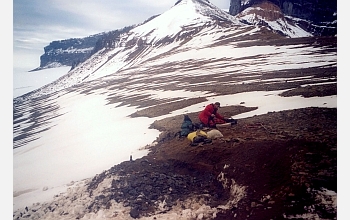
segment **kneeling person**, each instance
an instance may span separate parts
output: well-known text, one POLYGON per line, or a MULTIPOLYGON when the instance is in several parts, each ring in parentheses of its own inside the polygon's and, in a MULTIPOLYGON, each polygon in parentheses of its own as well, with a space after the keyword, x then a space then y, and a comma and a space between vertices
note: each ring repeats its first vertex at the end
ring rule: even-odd
POLYGON ((218 109, 220 108, 220 104, 219 102, 215 102, 206 106, 204 110, 199 114, 199 119, 204 126, 212 128, 216 128, 216 124, 222 124, 227 123, 226 119, 218 113, 218 109))

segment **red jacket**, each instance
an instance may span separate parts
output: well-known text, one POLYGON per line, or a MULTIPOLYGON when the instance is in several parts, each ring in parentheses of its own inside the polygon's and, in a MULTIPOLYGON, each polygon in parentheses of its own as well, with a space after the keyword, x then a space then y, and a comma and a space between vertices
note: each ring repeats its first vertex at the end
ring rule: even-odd
POLYGON ((225 123, 224 117, 220 115, 217 111, 214 106, 214 104, 210 104, 205 107, 205 108, 199 115, 199 120, 205 125, 209 126, 214 125, 217 123, 225 123), (216 119, 215 121, 209 119, 213 119, 211 118, 211 114, 214 114, 216 119))

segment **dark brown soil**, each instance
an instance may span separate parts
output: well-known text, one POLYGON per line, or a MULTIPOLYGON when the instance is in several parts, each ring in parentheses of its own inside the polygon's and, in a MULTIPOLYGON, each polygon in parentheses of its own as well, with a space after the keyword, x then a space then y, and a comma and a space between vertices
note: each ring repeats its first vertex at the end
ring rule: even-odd
MULTIPOLYGON (((236 125, 219 128, 224 137, 215 139, 209 144, 201 144, 192 147, 189 140, 175 135, 179 131, 183 119, 182 115, 155 121, 150 127, 163 131, 158 140, 158 144, 150 148, 150 153, 145 157, 129 162, 124 162, 95 177, 90 186, 92 191, 107 174, 130 176, 113 184, 111 190, 111 196, 103 202, 90 205, 90 211, 96 212, 99 208, 104 206, 108 209, 108 202, 112 199, 132 207, 130 214, 133 217, 148 216, 155 212, 155 201, 166 199, 168 206, 167 210, 171 210, 172 206, 192 195, 210 194, 210 198, 206 198, 208 206, 216 207, 227 203, 229 199, 229 189, 223 187, 216 177, 223 172, 226 178, 234 180, 236 184, 246 187, 246 196, 235 206, 229 210, 221 210, 215 219, 282 219, 286 217, 310 213, 322 219, 336 219, 337 213, 336 208, 322 204, 315 194, 316 190, 328 189, 337 192, 337 108, 316 108, 312 107, 271 113, 238 120, 236 125), (128 182, 127 187, 123 187, 120 181, 128 182), (135 196, 143 194, 143 198, 135 196)), ((292 93, 296 95, 310 96, 336 94, 336 86, 325 85, 317 87, 296 88, 292 93)), ((237 105, 220 108, 220 113, 227 117, 256 109, 237 105)), ((164 106, 162 113, 169 112, 170 108, 177 109, 182 106, 204 101, 199 98, 180 102, 175 102, 170 106, 164 106)), ((150 117, 156 115, 151 107, 135 114, 134 116, 146 115, 150 117)), ((188 114, 194 123, 198 122, 198 112, 188 114)))
MULTIPOLYGON (((223 171, 226 177, 234 179, 237 184, 247 186, 247 196, 240 203, 236 209, 220 214, 216 219, 232 219, 235 215, 237 219, 246 219, 247 215, 251 219, 280 219, 285 215, 306 214, 305 208, 314 204, 315 200, 306 190, 311 189, 319 189, 323 187, 337 192, 337 127, 336 123, 337 109, 315 108, 302 109, 279 112, 274 112, 264 115, 238 120, 238 124, 231 127, 225 127, 219 128, 225 138, 213 140, 212 144, 205 144, 201 146, 191 147, 188 138, 171 138, 171 135, 163 135, 164 139, 156 146, 152 148, 152 152, 147 158, 153 158, 159 163, 164 163, 171 160, 175 168, 179 164, 187 163, 188 169, 188 176, 195 170, 216 176, 223 171), (269 200, 261 202, 265 196, 269 196, 269 200), (224 169, 224 165, 230 165, 230 169, 224 169)), ((319 210, 318 215, 329 220, 335 218, 336 214, 329 213, 325 210, 319 210)), ((168 124, 163 122, 158 124, 168 124)))

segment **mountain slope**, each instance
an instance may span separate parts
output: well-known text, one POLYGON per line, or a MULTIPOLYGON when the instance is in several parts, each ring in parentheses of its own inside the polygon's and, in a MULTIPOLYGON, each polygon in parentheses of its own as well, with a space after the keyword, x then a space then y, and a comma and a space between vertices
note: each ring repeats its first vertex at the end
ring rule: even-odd
MULTIPOLYGON (((235 47, 239 42, 254 41, 266 39, 270 40, 283 38, 283 36, 292 33, 293 36, 297 35, 289 30, 296 27, 286 28, 287 23, 282 24, 287 31, 282 36, 278 33, 274 33, 277 27, 273 27, 273 31, 268 30, 266 26, 259 26, 255 23, 251 24, 245 24, 239 21, 239 19, 243 20, 242 16, 234 17, 230 15, 213 5, 209 1, 189 0, 184 0, 179 2, 170 9, 161 15, 121 35, 114 48, 103 48, 67 74, 56 81, 38 90, 17 99, 16 101, 29 98, 36 97, 58 91, 86 81, 90 81, 101 77, 106 76, 141 65, 158 60, 164 57, 174 56, 185 51, 190 51, 222 45, 229 47, 235 47), (202 45, 198 48, 192 47, 198 43, 202 45), (187 12, 183 15, 179 17, 180 12, 187 12)), ((304 32, 304 36, 310 36, 304 32)))
MULTIPOLYGON (((336 36, 337 30, 336 23, 337 25, 336 1, 329 2, 312 0, 303 2, 293 1, 264 1, 256 0, 245 1, 231 0, 229 14, 240 17, 240 21, 246 23, 265 26, 283 35, 291 37, 320 36, 336 36)), ((109 48, 114 47, 119 40, 119 36, 133 28, 149 21, 158 16, 156 14, 140 24, 125 27, 121 29, 108 32, 101 33, 83 38, 75 39, 69 39, 61 41, 54 41, 44 48, 45 52, 40 58, 40 66, 34 70, 40 70, 46 68, 55 68, 56 66, 67 65, 73 68, 78 64, 86 60, 92 54, 98 51, 104 47, 109 48)), ((223 12, 214 6, 208 1, 196 1, 197 6, 193 5, 192 9, 191 8, 177 7, 178 14, 188 13, 192 14, 192 10, 197 10, 203 14, 209 15, 210 19, 223 21, 228 20, 232 20, 232 16, 227 16, 228 13, 223 12), (206 7, 198 7, 201 5, 206 7)), ((175 23, 179 23, 179 20, 187 21, 191 24, 191 20, 183 16, 173 16, 175 23)), ((163 32, 172 33, 169 27, 163 27, 163 32)), ((176 5, 186 4, 186 2, 178 1, 176 5)), ((156 22, 158 26, 163 21, 156 22)))
MULTIPOLYGON (((187 138, 172 137, 169 133, 156 145, 151 147, 151 153, 143 158, 130 161, 125 161, 102 172, 55 197, 50 201, 13 212, 15 216, 31 217, 31 219, 102 219, 124 220, 141 219, 145 220, 158 219, 177 219, 181 220, 194 219, 236 219, 243 220, 248 218, 253 220, 270 219, 337 219, 337 190, 336 147, 336 109, 328 108, 307 108, 271 113, 238 120, 237 126, 220 128, 224 137, 215 139, 209 144, 190 146, 187 138), (322 129, 324 139, 320 140, 318 129, 322 129), (305 130, 298 131, 301 127, 305 130)), ((154 122, 153 126, 171 133, 170 125, 176 124, 179 128, 183 115, 154 122)), ((241 106, 232 106, 221 109, 223 114, 249 110, 241 106)), ((190 117, 196 121, 196 113, 191 113, 190 117)))
MULTIPOLYGON (((114 48, 103 48, 87 60, 68 73, 57 80, 37 90, 14 99, 14 105, 31 105, 39 100, 46 99, 52 100, 69 91, 83 91, 101 88, 109 95, 110 103, 119 102, 114 100, 122 99, 125 104, 147 106, 146 102, 155 103, 163 102, 153 97, 153 89, 168 91, 178 91, 182 90, 203 91, 208 94, 230 94, 249 91, 249 84, 260 84, 257 90, 284 89, 292 88, 307 82, 322 82, 326 80, 335 81, 337 59, 336 38, 332 37, 319 37, 287 38, 263 26, 248 25, 242 23, 206 2, 191 0, 180 2, 165 13, 139 27, 124 34, 114 48), (189 12, 180 21, 199 21, 189 26, 184 26, 183 22, 177 23, 177 13, 173 13, 178 7, 189 12), (290 82, 279 86, 280 80, 270 80, 271 75, 275 75, 277 71, 281 76, 281 81, 290 82), (161 30, 168 27, 181 31, 175 34, 171 32, 166 36, 161 30), (305 79, 300 81, 288 78, 294 77, 305 79), (211 19, 211 17, 220 17, 220 20, 211 19), (153 26, 149 26, 149 22, 155 22, 153 26), (160 85, 152 85, 157 81, 160 85), (224 88, 218 90, 220 84, 224 88), (159 30, 159 35, 153 35, 159 30), (143 100, 143 96, 150 97, 143 100)), ((35 134, 35 131, 20 130, 15 133, 14 140, 18 139, 25 142, 31 135, 21 135, 22 132, 35 134)), ((182 100, 181 96, 173 100, 182 100)), ((21 145, 15 141, 14 146, 21 145)), ((15 108, 14 113, 18 114, 15 108)))
POLYGON ((14 203, 24 208, 14 212, 14 218, 41 218, 45 216, 56 218, 77 218, 94 219, 98 218, 127 219, 142 216, 146 219, 154 219, 153 211, 159 214, 171 215, 170 209, 175 208, 181 218, 231 218, 246 219, 248 214, 255 220, 267 215, 272 220, 310 212, 316 216, 324 212, 333 218, 335 209, 312 208, 319 203, 308 197, 310 190, 319 190, 323 187, 336 191, 336 129, 337 41, 336 37, 287 37, 265 26, 241 23, 237 17, 231 17, 212 7, 205 1, 180 1, 151 26, 143 26, 133 29, 116 39, 116 46, 103 48, 60 79, 36 91, 14 99, 13 131, 14 163, 14 203), (215 100, 222 103, 221 111, 225 116, 239 118, 238 126, 222 129, 226 139, 219 140, 208 147, 189 148, 187 139, 173 138, 180 125, 183 114, 189 114, 194 121, 202 107, 215 100), (55 180, 69 187, 67 193, 56 196, 53 202, 38 204, 25 208, 36 193, 53 193, 55 180), (114 168, 108 168, 130 157, 129 151, 137 152, 152 145, 152 154, 142 159, 126 162, 114 168), (179 7, 188 10, 186 16, 180 20, 171 12, 179 7), (84 179, 82 188, 70 188, 76 181, 84 179), (150 144, 143 148, 140 143, 145 140, 150 144), (123 185, 120 181, 130 182, 135 185, 123 185), (166 34, 161 31, 171 27, 166 34), (262 174, 253 177, 252 172, 262 174), (181 191, 185 186, 191 189, 181 191), (189 195, 190 190, 196 193, 189 195))

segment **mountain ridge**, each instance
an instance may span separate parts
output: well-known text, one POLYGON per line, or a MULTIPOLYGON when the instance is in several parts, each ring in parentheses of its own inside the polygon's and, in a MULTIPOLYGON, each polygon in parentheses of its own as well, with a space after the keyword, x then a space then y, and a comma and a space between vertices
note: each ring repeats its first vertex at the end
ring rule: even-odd
MULTIPOLYGON (((275 26, 258 26, 254 23, 250 24, 239 20, 239 16, 234 17, 225 12, 208 2, 204 5, 202 1, 194 0, 188 0, 180 2, 164 13, 144 23, 133 28, 124 29, 116 34, 112 34, 108 41, 105 39, 109 46, 99 46, 100 50, 94 50, 93 54, 83 62, 75 65, 69 73, 52 83, 16 99, 17 100, 25 99, 51 93, 89 80, 93 80, 116 72, 122 69, 129 68, 137 63, 144 62, 147 56, 152 56, 153 51, 159 51, 156 47, 161 47, 170 51, 174 48, 186 47, 186 42, 196 40, 200 36, 204 36, 210 34, 214 36, 218 33, 231 32, 231 35, 240 40, 245 37, 248 40, 253 40, 252 36, 263 32, 268 35, 272 39, 288 36, 288 32, 284 34, 274 30, 275 26), (187 16, 195 15, 195 17, 183 17, 179 26, 178 13, 184 10, 194 10, 193 13, 187 13, 187 16), (175 30, 168 30, 175 27, 162 24, 162 19, 166 21, 173 19, 177 26, 175 30), (194 21, 193 25, 187 23, 194 21), (172 48, 166 45, 172 45, 172 48), (113 69, 106 70, 111 67, 113 69)), ((304 36, 310 36, 308 33, 304 32, 304 36)), ((303 31, 300 27, 298 30, 303 31)), ((164 51, 163 54, 169 53, 164 51)))
MULTIPOLYGON (((44 48, 45 53, 40 58, 40 67, 30 71, 36 71, 47 68, 53 68, 64 65, 71 66, 73 70, 78 64, 84 61, 97 51, 103 47, 109 47, 117 42, 113 38, 118 38, 121 34, 126 32, 133 28, 141 25, 141 24, 130 26, 117 30, 98 34, 84 38, 74 39, 76 38, 59 41, 54 41, 44 48), (76 46, 76 41, 85 42, 85 47, 81 49, 81 45, 76 46), (67 50, 67 43, 68 45, 74 53, 70 53, 67 50), (90 38, 96 39, 93 42, 90 38)), ((219 16, 216 19, 225 19, 232 20, 232 16, 227 16, 230 15, 241 17, 241 22, 258 25, 264 25, 272 29, 279 28, 275 25, 283 25, 286 33, 280 32, 282 34, 292 37, 301 37, 309 35, 322 36, 322 35, 327 36, 336 34, 336 28, 333 23, 328 29, 323 21, 322 27, 317 24, 313 25, 311 21, 304 20, 305 17, 300 18, 296 17, 291 17, 291 12, 286 11, 285 7, 281 7, 280 12, 284 18, 282 18, 280 24, 275 24, 274 27, 270 25, 262 19, 257 20, 255 23, 250 23, 249 20, 243 17, 242 13, 247 14, 246 9, 252 9, 257 8, 257 5, 265 4, 273 4, 277 7, 280 8, 281 3, 270 1, 258 1, 240 2, 239 12, 233 12, 233 9, 230 9, 230 12, 225 12, 215 6, 208 1, 197 1, 201 4, 205 4, 208 9, 221 12, 219 16), (288 30, 287 23, 296 28, 304 30, 304 35, 294 36, 293 30, 288 30), (335 31, 326 31, 330 28, 335 30, 335 31), (288 13, 284 15, 283 13, 288 13)), ((155 15, 143 22, 142 25, 150 20, 159 15, 155 15)), ((178 4, 183 4, 183 1, 177 1, 174 6, 178 4)), ((236 4, 232 0, 231 5, 236 4)), ((215 14, 212 14, 213 18, 215 18, 215 14)))

